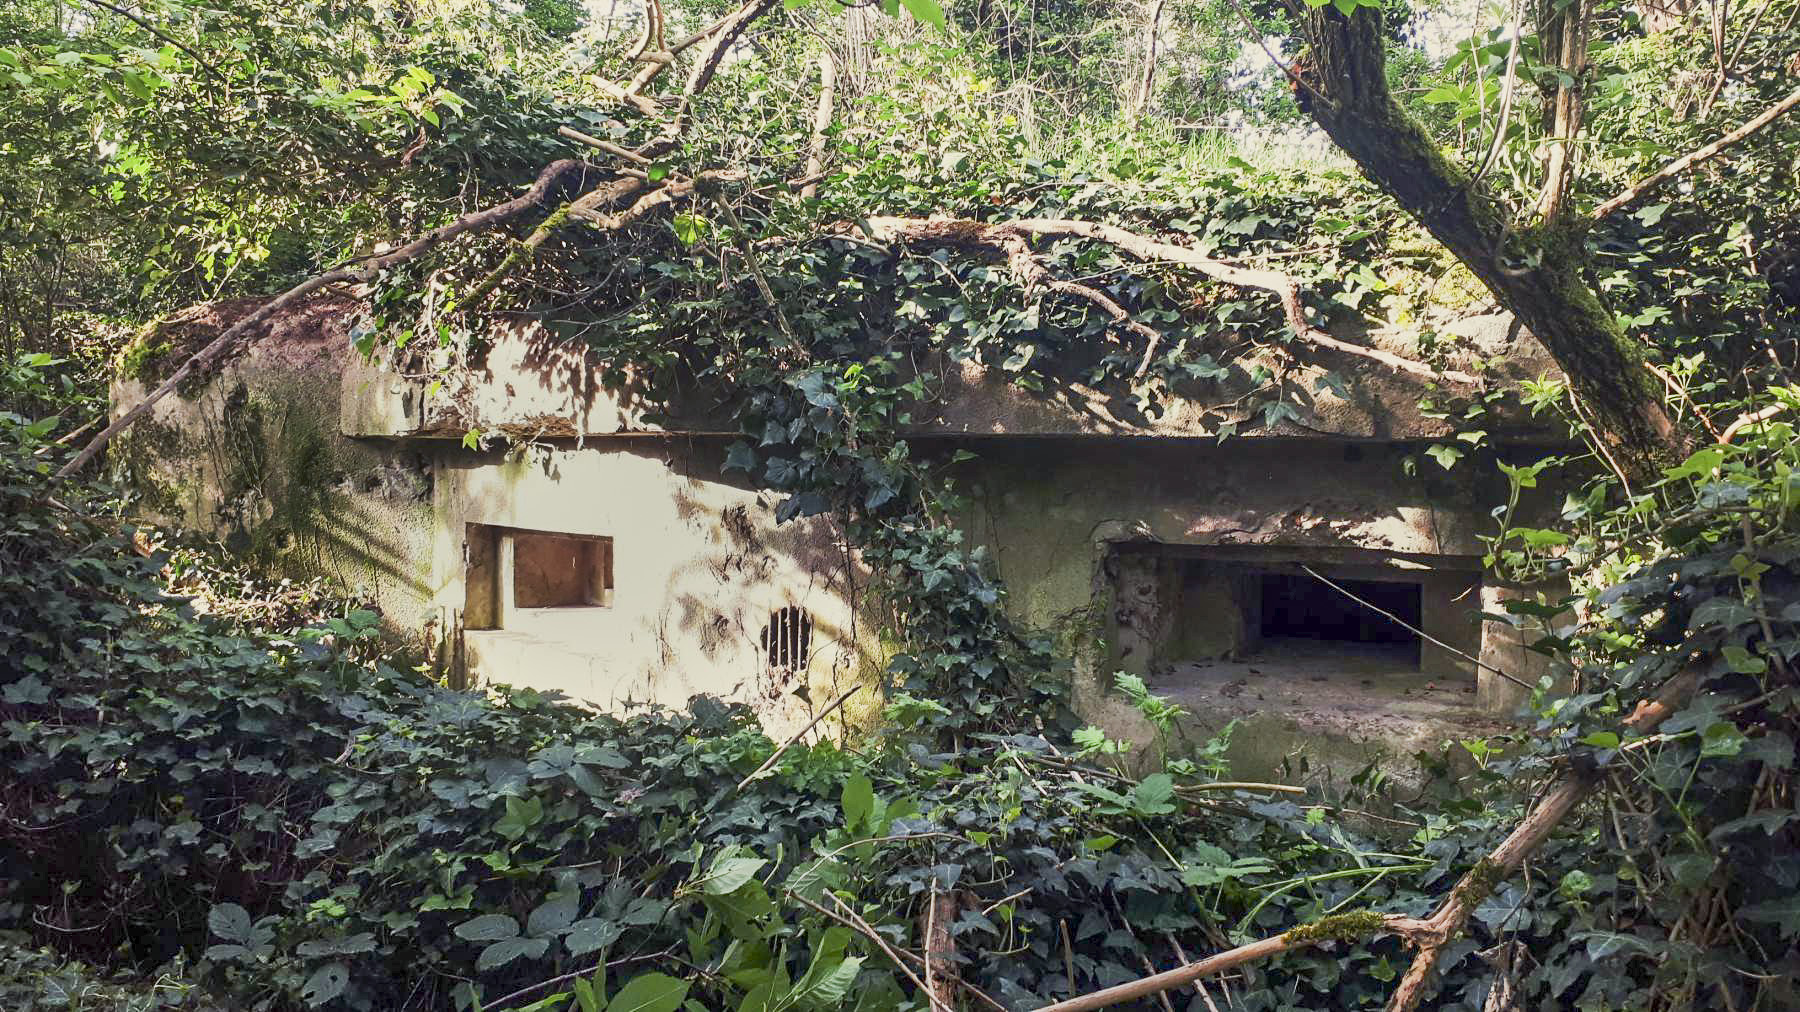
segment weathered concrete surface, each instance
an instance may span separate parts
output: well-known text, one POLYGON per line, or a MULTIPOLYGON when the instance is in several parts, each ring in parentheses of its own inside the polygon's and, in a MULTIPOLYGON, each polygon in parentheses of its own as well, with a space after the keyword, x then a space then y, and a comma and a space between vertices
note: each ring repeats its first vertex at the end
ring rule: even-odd
MULTIPOLYGON (((242 351, 196 386, 161 401, 114 446, 110 459, 145 496, 144 512, 215 536, 236 551, 286 573, 323 575, 376 597, 394 627, 419 633, 429 620, 432 471, 429 456, 401 446, 347 441, 338 434, 340 372, 349 350, 348 321, 356 303, 341 293, 327 291, 251 334, 242 351)), ((137 401, 188 353, 255 308, 260 300, 244 299, 189 310, 145 336, 152 338, 130 354, 133 375, 116 378, 110 396, 115 415, 137 401)))
MULTIPOLYGON (((1495 725, 1494 715, 1511 712, 1505 696, 1469 658, 1501 649, 1476 618, 1488 599, 1478 592, 1482 534, 1491 532, 1490 506, 1501 491, 1430 466, 1406 471, 1401 460, 1417 446, 1295 439, 1276 441, 1121 440, 978 440, 961 444, 978 455, 962 467, 972 506, 967 524, 995 561, 1015 617, 1053 632, 1076 660, 1075 703, 1078 712, 1116 737, 1148 744, 1154 732, 1112 687, 1115 671, 1136 672, 1163 688, 1182 685, 1172 673, 1198 658, 1226 664, 1249 646, 1250 602, 1230 593, 1232 574, 1246 566, 1308 565, 1344 578, 1405 580, 1421 585, 1422 629, 1455 649, 1425 643, 1410 674, 1361 689, 1359 676, 1329 703, 1296 708, 1314 674, 1332 678, 1357 670, 1354 663, 1307 672, 1300 683, 1260 699, 1224 696, 1189 685, 1181 697, 1195 711, 1185 733, 1205 738, 1235 718, 1245 722, 1230 755, 1244 775, 1277 775, 1285 758, 1301 754, 1341 775, 1352 772, 1378 752, 1402 762, 1430 738, 1495 725), (1414 682, 1437 686, 1430 695, 1408 692, 1414 682), (1191 564, 1197 558, 1216 564, 1211 574, 1191 564)), ((1243 663, 1261 669, 1264 660, 1252 653, 1243 663)))
MULTIPOLYGON (((694 389, 667 411, 629 370, 607 371, 587 351, 555 343, 528 323, 499 327, 480 362, 451 362, 438 351, 367 363, 349 350, 350 300, 336 294, 280 320, 210 381, 165 402, 119 454, 171 515, 246 547, 272 546, 269 562, 327 572, 376 594, 396 625, 444 644, 450 661, 479 677, 559 691, 606 708, 641 700, 679 706, 697 692, 750 702, 777 734, 885 664, 877 629, 865 617, 864 576, 830 520, 775 524, 774 499, 720 473, 731 408, 694 389), (613 585, 602 607, 498 610, 502 564, 487 548, 502 530, 609 538, 613 585), (805 611, 807 662, 796 670, 769 664, 771 616, 790 606, 805 611), (470 429, 507 435, 519 450, 463 450, 459 440, 470 429)), ((1119 736, 1147 740, 1150 730, 1112 688, 1113 671, 1134 666, 1160 679, 1204 659, 1224 664, 1250 644, 1256 617, 1231 568, 1151 567, 1142 601, 1126 595, 1132 560, 1204 552, 1217 563, 1297 563, 1423 570, 1422 624, 1458 649, 1528 672, 1544 670, 1516 636, 1476 627, 1468 615, 1501 591, 1471 592, 1498 487, 1472 468, 1403 467, 1404 458, 1453 430, 1416 407, 1426 385, 1355 356, 1329 358, 1345 388, 1305 394, 1298 419, 1217 441, 1242 378, 1161 393, 1146 416, 1139 390, 1051 382, 1052 393, 1028 394, 978 365, 925 363, 944 398, 913 430, 918 452, 974 450, 961 475, 972 495, 967 527, 991 552, 1015 619, 1051 633, 1076 664, 1075 707, 1119 736)), ((1416 674, 1436 681, 1415 695, 1404 672, 1365 693, 1355 678, 1332 706, 1298 707, 1290 685, 1253 701, 1176 678, 1197 712, 1189 733, 1208 733, 1235 716, 1250 722, 1235 747, 1247 773, 1270 772, 1297 747, 1336 767, 1483 721, 1517 703, 1456 652, 1424 647, 1416 674)), ((1500 316, 1469 320, 1451 367, 1490 366, 1507 381, 1548 372, 1541 350, 1500 316)), ((1549 438, 1532 423, 1502 410, 1482 423, 1499 445, 1549 438)), ((1417 354, 1411 334, 1381 333, 1363 339, 1401 354, 1417 354)), ((142 395, 142 384, 122 380, 113 393, 120 409, 142 395)), ((214 307, 214 326, 250 306, 214 307)))
MULTIPOLYGON (((1039 394, 1019 387, 1006 372, 969 362, 936 364, 930 379, 943 392, 930 414, 921 414, 915 432, 964 435, 1216 437, 1227 423, 1234 424, 1234 439, 1334 438, 1391 441, 1451 438, 1457 431, 1452 423, 1421 411, 1423 397, 1447 404, 1470 392, 1455 384, 1434 384, 1360 357, 1331 352, 1318 354, 1342 379, 1341 390, 1305 382, 1289 388, 1299 418, 1264 427, 1244 404, 1254 387, 1241 369, 1218 381, 1163 390, 1140 385, 1100 388, 1068 379, 1039 394), (1133 395, 1154 392, 1154 408, 1146 414, 1133 395)), ((1467 371, 1479 368, 1498 386, 1515 386, 1520 381, 1559 374, 1537 341, 1505 315, 1491 314, 1460 319, 1443 330, 1462 339, 1445 366, 1467 371)), ((1559 435, 1514 405, 1498 404, 1484 425, 1502 438, 1551 441, 1559 435)), ((1373 347, 1410 357, 1419 356, 1415 333, 1376 330, 1358 337, 1373 347)))
POLYGON ((636 701, 678 705, 697 693, 751 704, 774 732, 797 726, 856 682, 872 679, 882 663, 873 629, 861 615, 863 574, 833 520, 820 516, 777 526, 772 513, 778 497, 725 479, 717 470, 724 451, 718 440, 671 437, 564 449, 540 446, 515 455, 440 449, 433 528, 434 605, 462 613, 470 671, 483 678, 557 691, 608 710, 636 701), (499 621, 505 628, 490 630, 468 605, 480 590, 467 576, 471 525, 611 538, 613 585, 610 606, 561 609, 499 621), (810 619, 806 662, 793 672, 769 665, 763 635, 775 611, 798 606, 810 619))
MULTIPOLYGON (((1320 352, 1342 381, 1341 392, 1308 381, 1289 385, 1298 418, 1265 427, 1242 405, 1255 387, 1241 368, 1222 380, 1167 389, 1158 384, 1116 383, 1100 388, 1071 377, 1058 378, 1042 392, 1027 391, 1002 370, 940 357, 921 362, 920 371, 939 397, 916 413, 910 434, 956 436, 1216 438, 1228 422, 1243 440, 1335 437, 1369 442, 1450 438, 1455 425, 1420 410, 1422 397, 1449 404, 1471 392, 1455 384, 1435 385, 1357 356, 1320 352)), ((455 436, 473 429, 519 438, 576 438, 638 433, 735 433, 730 406, 711 400, 712 391, 699 387, 668 399, 652 396, 636 373, 614 366, 602 381, 602 360, 585 348, 557 342, 533 322, 520 320, 497 327, 480 362, 452 361, 447 352, 406 352, 403 363, 350 361, 344 371, 343 432, 360 437, 455 436)), ((1540 345, 1504 315, 1485 315, 1457 321, 1443 330, 1462 335, 1445 365, 1466 370, 1481 369, 1501 386, 1556 373, 1540 345)), ((1495 404, 1482 424, 1499 440, 1553 441, 1559 434, 1510 404, 1495 404)), ((1358 337, 1373 346, 1405 355, 1418 355, 1416 334, 1377 330, 1358 337)))
POLYGON ((1187 707, 1194 715, 1182 728, 1191 738, 1206 739, 1236 720, 1229 755, 1236 770, 1247 776, 1293 776, 1305 760, 1317 772, 1346 776, 1372 763, 1403 769, 1415 752, 1433 753, 1446 738, 1476 738, 1504 731, 1505 722, 1471 704, 1474 683, 1419 671, 1385 645, 1286 640, 1250 659, 1186 663, 1169 669, 1152 682, 1152 689, 1187 707))

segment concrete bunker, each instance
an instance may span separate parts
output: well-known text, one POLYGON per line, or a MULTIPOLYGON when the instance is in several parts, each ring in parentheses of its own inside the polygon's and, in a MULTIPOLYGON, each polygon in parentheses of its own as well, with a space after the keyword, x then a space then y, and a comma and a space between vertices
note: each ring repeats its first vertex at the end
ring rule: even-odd
POLYGON ((1408 555, 1367 549, 1264 546, 1192 546, 1130 543, 1114 545, 1107 563, 1116 602, 1115 658, 1119 668, 1143 675, 1158 690, 1203 712, 1224 712, 1256 704, 1333 709, 1345 715, 1391 710, 1417 702, 1445 711, 1473 708, 1477 683, 1476 657, 1481 653, 1481 574, 1476 557, 1408 555))
MULTIPOLYGON (((351 354, 348 336, 361 308, 339 293, 285 311, 197 390, 158 402, 128 462, 163 511, 226 537, 237 523, 258 539, 296 534, 280 565, 325 573, 376 598, 394 627, 418 637, 448 681, 524 685, 610 709, 646 702, 679 706, 698 692, 752 704, 774 734, 805 726, 823 689, 878 676, 889 660, 882 607, 860 589, 871 575, 830 515, 778 523, 777 495, 723 469, 739 427, 731 406, 695 396, 653 401, 639 375, 597 373, 585 344, 563 342, 525 318, 495 324, 481 364, 455 366, 351 354), (261 430, 253 450, 296 474, 323 452, 332 504, 284 525, 242 508, 227 462, 175 451, 187 442, 212 440, 242 388, 252 400, 294 406, 295 425, 261 430), (510 449, 464 445, 468 431, 530 434, 510 449)), ((1072 381, 1026 392, 1002 370, 951 359, 921 361, 944 386, 901 434, 916 443, 977 450, 968 533, 992 559, 1009 615, 1025 628, 1053 633, 1069 659, 1076 708, 1120 738, 1148 733, 1111 688, 1113 670, 1135 670, 1182 699, 1209 692, 1221 705, 1190 707, 1207 728, 1252 707, 1268 727, 1304 724, 1302 735, 1246 734, 1241 740, 1319 743, 1336 736, 1394 747, 1393 720, 1414 720, 1423 744, 1475 713, 1503 718, 1529 690, 1492 674, 1502 669, 1529 687, 1551 671, 1531 625, 1478 624, 1473 617, 1557 588, 1481 584, 1477 565, 1497 488, 1472 467, 1444 474, 1404 467, 1423 444, 1454 437, 1453 427, 1418 410, 1420 384, 1359 358, 1337 362, 1347 387, 1311 398, 1292 422, 1247 426, 1223 443, 1221 425, 1240 426, 1216 398, 1169 394, 1154 413, 1139 413, 1136 386, 1072 381), (1487 664, 1477 686, 1472 662, 1330 601, 1304 565, 1487 664), (1321 728, 1304 714, 1330 710, 1353 726, 1321 728), (1436 725, 1415 705, 1421 696, 1445 702, 1436 725), (1334 710, 1321 701, 1340 681, 1352 695, 1334 710), (1306 649, 1336 665, 1301 665, 1306 649), (1350 678, 1353 656, 1371 673, 1350 678)), ((1500 385, 1544 376, 1548 363, 1528 333, 1491 313, 1436 329, 1461 336, 1448 364, 1486 363, 1500 385)), ((1497 454, 1564 438, 1522 414, 1495 414, 1491 431, 1497 454)), ((120 377, 114 407, 123 412, 148 393, 143 377, 120 377)), ((248 301, 207 309, 208 326, 224 326, 256 306, 248 301)), ((1358 335, 1401 354, 1413 343, 1400 331, 1358 335)))

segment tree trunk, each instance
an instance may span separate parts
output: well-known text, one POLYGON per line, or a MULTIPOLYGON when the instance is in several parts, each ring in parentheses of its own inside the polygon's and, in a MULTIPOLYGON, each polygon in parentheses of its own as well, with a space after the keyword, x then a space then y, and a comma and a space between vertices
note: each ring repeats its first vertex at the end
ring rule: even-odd
POLYGON ((1300 105, 1371 179, 1391 195, 1488 288, 1499 302, 1536 336, 1562 368, 1603 444, 1632 478, 1646 478, 1684 455, 1686 444, 1662 407, 1660 389, 1643 363, 1641 350, 1627 337, 1583 277, 1580 233, 1553 225, 1517 234, 1488 192, 1440 153, 1432 139, 1394 100, 1386 83, 1380 17, 1365 7, 1346 17, 1330 6, 1314 10, 1297 3, 1293 8, 1310 49, 1300 71, 1300 105))

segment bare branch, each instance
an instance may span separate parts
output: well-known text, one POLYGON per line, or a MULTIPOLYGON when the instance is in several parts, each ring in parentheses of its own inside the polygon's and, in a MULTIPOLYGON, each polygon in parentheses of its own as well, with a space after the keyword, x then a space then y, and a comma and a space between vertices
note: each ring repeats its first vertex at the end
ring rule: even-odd
POLYGON ((774 767, 785 752, 828 716, 839 708, 863 687, 861 682, 844 693, 813 718, 810 722, 786 740, 754 771, 737 784, 732 793, 736 793, 774 767))
POLYGON ((1277 296, 1289 327, 1301 340, 1339 352, 1372 360, 1396 370, 1437 381, 1477 385, 1481 380, 1469 373, 1439 369, 1385 351, 1339 340, 1307 321, 1297 280, 1283 272, 1237 266, 1206 256, 1190 248, 1153 240, 1113 225, 1070 219, 1025 219, 996 224, 962 220, 909 218, 878 216, 866 220, 875 233, 871 238, 985 247, 1007 254, 1010 268, 1029 288, 1038 286, 1091 301, 1112 315, 1116 322, 1151 342, 1138 374, 1143 375, 1159 337, 1156 331, 1134 320, 1113 299, 1090 287, 1054 279, 1030 253, 1028 240, 1031 235, 1085 238, 1109 244, 1143 261, 1169 261, 1193 269, 1211 279, 1234 286, 1262 290, 1277 296))
POLYGON ((1746 414, 1731 422, 1718 437, 1719 444, 1729 444, 1738 433, 1749 427, 1766 421, 1777 416, 1787 410, 1787 405, 1777 403, 1746 414))
POLYGON ((59 478, 68 477, 83 468, 116 434, 131 425, 189 377, 223 355, 242 336, 284 308, 311 293, 332 285, 373 280, 383 268, 406 262, 466 233, 489 230, 517 219, 533 209, 544 206, 593 169, 580 160, 558 160, 545 167, 531 187, 517 198, 481 211, 474 212, 438 228, 393 251, 318 275, 290 288, 235 323, 184 362, 164 382, 122 414, 85 445, 82 450, 56 473, 59 478))
POLYGON ((621 159, 641 165, 651 165, 651 159, 613 143, 567 126, 560 126, 557 133, 565 138, 589 145, 621 159))
POLYGON ((827 48, 819 55, 820 89, 813 119, 809 153, 799 194, 805 200, 817 195, 817 182, 825 176, 824 159, 828 132, 833 121, 837 74, 836 60, 831 51, 827 48))
POLYGON ((202 68, 221 81, 226 80, 225 75, 192 48, 162 31, 131 11, 100 0, 85 0, 90 5, 114 13, 131 21, 151 34, 185 53, 202 68))
MULTIPOLYGON (((1506 839, 1465 874, 1431 917, 1420 920, 1390 917, 1387 926, 1419 949, 1390 1001, 1388 1012, 1410 1012, 1418 1007, 1424 987, 1444 947, 1459 934, 1480 902, 1488 897, 1497 883, 1510 877, 1548 839, 1559 823, 1593 792, 1599 780, 1570 768, 1506 839)), ((1699 682, 1698 667, 1692 665, 1670 679, 1654 699, 1643 700, 1623 723, 1624 730, 1642 736, 1673 715, 1693 693, 1699 682)))
POLYGON ((1699 163, 1716 156, 1731 146, 1755 134, 1800 104, 1800 86, 1758 115, 1713 142, 1670 162, 1654 173, 1624 190, 1596 207, 1589 217, 1590 222, 1596 222, 1634 203, 1664 183, 1686 172, 1699 163))
MULTIPOLYGON (((1430 973, 1443 949, 1462 929, 1478 904, 1490 894, 1495 884, 1511 876, 1596 787, 1597 779, 1570 768, 1507 838, 1465 874, 1433 915, 1423 919, 1394 915, 1353 915, 1355 926, 1376 934, 1365 922, 1379 916, 1380 931, 1396 934, 1419 950, 1389 1003, 1389 1012, 1409 1012, 1417 1007, 1430 973)), ((1286 952, 1349 937, 1349 925, 1341 915, 1337 925, 1327 920, 1243 945, 1187 965, 1040 1008, 1037 1012, 1090 1012, 1175 988, 1286 952)), ((1626 731, 1645 735, 1677 711, 1698 686, 1697 667, 1689 667, 1669 680, 1653 700, 1644 700, 1623 723, 1626 731)))

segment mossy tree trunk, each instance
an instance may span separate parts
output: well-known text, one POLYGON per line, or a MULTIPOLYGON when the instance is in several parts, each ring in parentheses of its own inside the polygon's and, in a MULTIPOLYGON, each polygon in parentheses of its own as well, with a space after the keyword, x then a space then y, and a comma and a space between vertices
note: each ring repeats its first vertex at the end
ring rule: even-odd
POLYGON ((1388 89, 1380 14, 1364 7, 1347 17, 1330 5, 1314 10, 1292 0, 1292 8, 1309 48, 1295 81, 1301 106, 1370 179, 1387 191, 1471 271, 1542 343, 1566 373, 1578 400, 1619 466, 1639 478, 1684 455, 1685 441, 1664 410, 1659 386, 1644 365, 1641 349, 1626 335, 1583 276, 1585 254, 1578 229, 1551 225, 1514 232, 1499 205, 1482 185, 1445 158, 1422 126, 1402 109, 1388 89))

